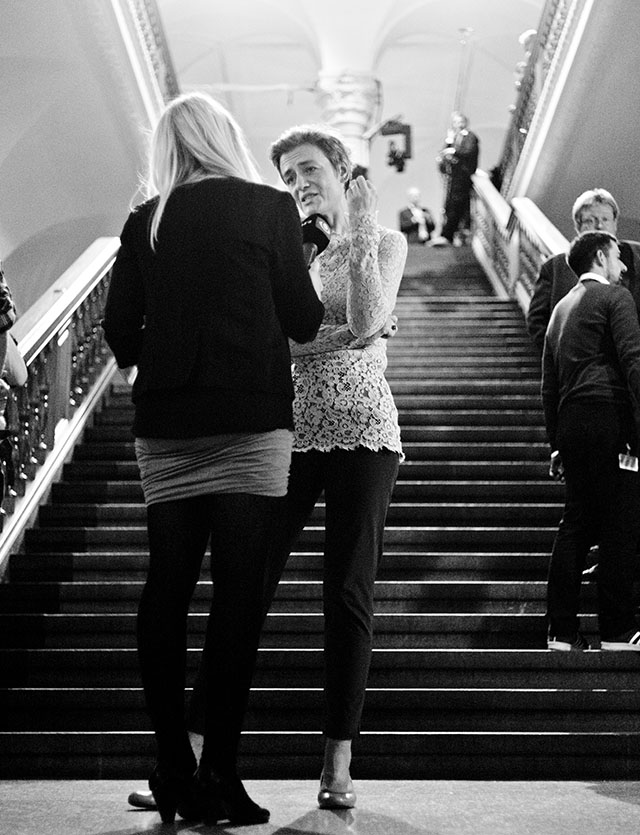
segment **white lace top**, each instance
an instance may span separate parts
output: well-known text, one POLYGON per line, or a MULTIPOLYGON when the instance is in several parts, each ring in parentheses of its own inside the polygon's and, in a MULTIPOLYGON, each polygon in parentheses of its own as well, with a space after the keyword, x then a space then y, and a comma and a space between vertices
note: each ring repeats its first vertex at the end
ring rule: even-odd
POLYGON ((345 235, 334 234, 327 248, 318 258, 325 314, 319 333, 313 342, 303 345, 291 342, 295 396, 293 407, 295 432, 294 451, 352 449, 363 446, 376 451, 385 448, 396 452, 403 458, 397 412, 385 375, 387 339, 379 338, 366 347, 362 347, 366 339, 381 329, 394 308, 407 254, 407 243, 403 234, 379 226, 369 213, 351 217, 351 230, 345 235))

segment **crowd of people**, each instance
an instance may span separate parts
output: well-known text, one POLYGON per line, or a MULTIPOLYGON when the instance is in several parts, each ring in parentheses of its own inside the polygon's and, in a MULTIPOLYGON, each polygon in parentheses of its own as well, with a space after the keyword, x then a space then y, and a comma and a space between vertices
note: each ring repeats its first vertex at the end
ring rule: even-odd
MULTIPOLYGON (((147 199, 128 214, 112 272, 102 327, 120 369, 133 388, 135 449, 146 503, 149 565, 137 616, 137 645, 144 695, 158 751, 147 792, 132 792, 131 804, 158 809, 162 819, 257 824, 269 821, 269 811, 248 796, 237 770, 240 740, 263 626, 286 563, 321 496, 327 506, 323 556, 324 664, 324 747, 317 801, 321 809, 353 808, 357 799, 351 776, 352 743, 359 733, 372 650, 374 585, 382 555, 386 516, 403 454, 396 406, 385 376, 387 343, 398 329, 394 311, 409 243, 449 245, 468 228, 471 178, 478 162, 478 142, 463 114, 456 112, 438 163, 447 183, 443 225, 437 237, 435 220, 413 187, 396 232, 378 224, 376 187, 364 176, 353 172, 348 150, 339 135, 323 125, 294 126, 272 142, 269 156, 285 190, 264 184, 240 126, 220 103, 204 93, 177 96, 165 108, 153 132, 148 161, 147 199), (198 675, 189 705, 185 701, 188 611, 208 546, 213 590, 198 675)), ((640 535, 639 439, 640 435, 640 243, 617 239, 619 208, 611 193, 596 187, 577 197, 572 212, 576 233, 568 254, 554 255, 542 265, 527 315, 527 327, 541 358, 544 419, 551 449, 549 476, 565 483, 565 505, 550 558, 547 591, 548 649, 577 652, 589 648, 579 624, 579 594, 589 552, 597 548, 598 615, 602 650, 640 650, 634 594, 640 535)), ((11 295, 0 270, 0 347, 4 370, 0 392, 27 379, 8 331, 16 317, 11 295)))

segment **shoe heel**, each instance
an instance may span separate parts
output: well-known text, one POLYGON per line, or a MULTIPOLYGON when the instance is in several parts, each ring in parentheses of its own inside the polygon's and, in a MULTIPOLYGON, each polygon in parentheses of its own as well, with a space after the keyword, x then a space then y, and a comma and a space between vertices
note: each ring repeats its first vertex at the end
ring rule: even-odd
POLYGON ((351 789, 341 792, 328 789, 325 785, 324 772, 321 776, 320 787, 317 797, 318 805, 320 809, 350 809, 355 807, 356 803, 356 795, 351 783, 351 789))
POLYGON ((190 816, 193 810, 191 781, 190 777, 172 772, 166 773, 156 766, 149 779, 149 787, 155 801, 157 809, 164 824, 174 823, 176 814, 179 811, 182 817, 190 816), (189 810, 188 814, 183 814, 182 806, 189 810))
POLYGON ((168 785, 166 786, 159 785, 151 789, 160 816, 163 823, 170 824, 174 822, 178 806, 178 796, 172 786, 168 785))
POLYGON ((204 819, 207 824, 214 824, 220 820, 228 820, 234 825, 247 825, 264 823, 268 822, 270 815, 269 811, 261 807, 252 800, 247 793, 238 775, 228 775, 223 776, 211 769, 206 769, 201 766, 198 770, 196 777, 206 810, 204 819))

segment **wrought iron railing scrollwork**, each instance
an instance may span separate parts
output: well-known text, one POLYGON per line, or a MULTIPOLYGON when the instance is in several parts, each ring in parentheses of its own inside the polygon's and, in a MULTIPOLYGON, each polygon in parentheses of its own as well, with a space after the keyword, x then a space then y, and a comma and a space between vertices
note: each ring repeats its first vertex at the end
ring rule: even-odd
POLYGON ((486 173, 479 171, 474 176, 474 198, 472 203, 473 245, 475 253, 498 294, 517 299, 523 307, 527 307, 542 264, 550 256, 568 250, 569 242, 529 198, 513 198, 509 204, 491 183, 486 173))
POLYGON ((540 103, 541 94, 565 42, 570 38, 570 30, 576 18, 577 11, 584 0, 548 0, 542 12, 536 36, 529 55, 527 65, 519 84, 517 100, 513 106, 511 119, 498 167, 501 181, 500 191, 504 195, 508 195, 513 178, 540 103))
POLYGON ((155 0, 126 0, 127 5, 150 69, 156 80, 164 101, 168 101, 180 93, 180 88, 167 43, 158 8, 155 0))
POLYGON ((28 379, 24 386, 9 390, 4 415, 6 430, 2 433, 9 444, 0 445, 0 465, 4 479, 2 502, 2 517, 4 521, 15 511, 16 505, 58 446, 63 444, 64 436, 95 391, 115 371, 115 362, 106 343, 101 325, 108 287, 111 266, 119 245, 118 238, 105 238, 97 240, 35 305, 20 318, 12 330, 28 368, 28 379))

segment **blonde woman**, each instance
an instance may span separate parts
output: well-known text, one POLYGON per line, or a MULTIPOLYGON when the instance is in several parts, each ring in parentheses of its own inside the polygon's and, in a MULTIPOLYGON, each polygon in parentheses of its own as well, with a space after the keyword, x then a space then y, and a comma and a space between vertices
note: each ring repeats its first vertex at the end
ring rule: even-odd
POLYGON ((157 744, 157 763, 148 781, 163 822, 173 822, 177 810, 183 817, 246 824, 266 822, 270 814, 249 798, 236 772, 236 757, 263 619, 263 592, 270 545, 284 510, 292 443, 292 386, 288 338, 302 343, 314 338, 324 313, 305 264, 298 211, 290 195, 262 184, 240 128, 226 109, 205 94, 183 94, 166 107, 153 134, 150 152, 149 199, 132 211, 121 233, 121 248, 113 268, 104 321, 105 334, 120 368, 138 367, 132 393, 135 409, 133 432, 146 503, 150 561, 138 614, 138 647, 145 698, 157 744), (184 700, 188 609, 209 539, 211 544, 214 591, 206 634, 204 742, 199 766, 195 760, 184 721, 184 700))

